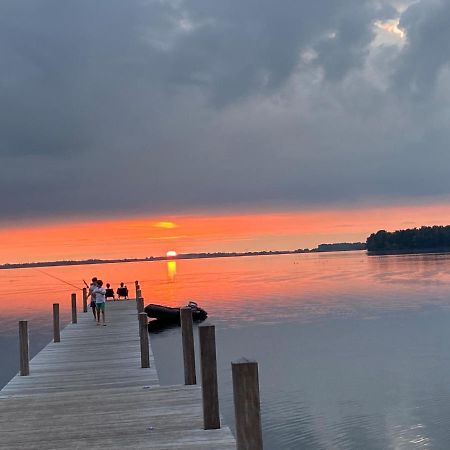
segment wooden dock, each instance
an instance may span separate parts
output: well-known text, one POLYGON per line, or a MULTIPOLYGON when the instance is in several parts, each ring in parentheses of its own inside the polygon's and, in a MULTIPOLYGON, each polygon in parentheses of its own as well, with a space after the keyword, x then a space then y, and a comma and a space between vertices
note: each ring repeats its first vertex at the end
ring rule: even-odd
POLYGON ((61 342, 49 344, 30 361, 30 376, 15 376, 0 392, 0 449, 144 449, 215 449, 236 449, 236 442, 229 428, 224 426, 216 430, 203 430, 202 399, 201 388, 197 386, 160 386, 153 356, 150 349, 150 368, 141 368, 139 331, 135 301, 108 302, 106 306, 107 327, 97 326, 91 312, 78 314, 78 323, 68 325, 61 333, 61 342))

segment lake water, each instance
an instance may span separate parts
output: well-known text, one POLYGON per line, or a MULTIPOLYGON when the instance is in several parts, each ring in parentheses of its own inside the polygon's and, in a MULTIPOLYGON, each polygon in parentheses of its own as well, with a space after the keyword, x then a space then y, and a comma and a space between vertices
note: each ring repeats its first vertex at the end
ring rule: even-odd
MULTIPOLYGON (((146 302, 180 305, 192 298, 209 312, 209 322, 216 325, 221 411, 227 424, 234 425, 230 362, 244 356, 259 362, 264 442, 266 449, 449 449, 450 435, 450 255, 367 256, 364 252, 335 253, 249 257, 45 268, 0 271, 0 281, 3 286, 0 317, 0 387, 14 376, 18 368, 17 320, 25 318, 29 319, 31 354, 38 352, 52 337, 51 306, 56 300, 61 303, 63 321, 69 322, 70 294, 74 289, 60 280, 82 287, 82 281, 95 275, 115 285, 124 280, 132 292, 135 278, 140 281, 146 302)), ((152 335, 151 340, 162 384, 183 383, 180 329, 174 328, 152 335)))

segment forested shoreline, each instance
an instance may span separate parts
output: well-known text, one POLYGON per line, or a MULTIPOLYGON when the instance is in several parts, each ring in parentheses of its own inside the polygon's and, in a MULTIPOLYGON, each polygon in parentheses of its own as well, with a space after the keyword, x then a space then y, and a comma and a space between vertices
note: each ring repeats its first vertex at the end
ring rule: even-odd
POLYGON ((382 230, 371 234, 367 239, 366 243, 368 252, 377 252, 398 253, 415 251, 419 252, 450 251, 450 225, 446 226, 423 226, 419 228, 406 229, 389 232, 382 230))

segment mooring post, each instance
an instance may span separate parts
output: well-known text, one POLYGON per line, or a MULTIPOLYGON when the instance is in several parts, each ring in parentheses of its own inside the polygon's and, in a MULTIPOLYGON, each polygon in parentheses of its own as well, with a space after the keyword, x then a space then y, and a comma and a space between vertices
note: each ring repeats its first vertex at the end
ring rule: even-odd
POLYGON ((136 299, 137 311, 139 313, 145 312, 144 311, 144 299, 140 296, 136 299))
POLYGON ((54 341, 55 343, 60 342, 60 329, 59 308, 59 304, 54 302, 53 307, 53 321, 54 341))
POLYGON ((220 429, 219 401, 218 396, 217 371, 215 333, 215 326, 211 325, 204 325, 199 327, 200 351, 201 363, 203 407, 204 429, 220 429))
POLYGON ((83 308, 83 312, 86 313, 87 311, 87 289, 85 286, 82 290, 83 308))
MULTIPOLYGON (((141 336, 142 330, 141 321, 140 323, 141 319, 140 313, 144 313, 144 300, 141 296, 136 299, 137 315, 139 323, 139 336, 141 336)), ((147 326, 148 325, 148 321, 146 321, 147 326)))
POLYGON ((139 319, 140 337, 141 364, 141 368, 150 368, 149 342, 148 329, 148 325, 147 314, 144 312, 138 314, 139 319))
POLYGON ((135 297, 137 300, 138 296, 138 289, 140 288, 139 285, 139 281, 136 280, 135 283, 135 297))
POLYGON ((237 450, 262 450, 263 448, 260 408, 259 383, 258 372, 258 362, 243 359, 236 362, 231 363, 232 368, 233 390, 237 444, 237 450))
POLYGON ((180 316, 182 335, 183 352, 185 385, 192 385, 196 384, 195 355, 194 344, 193 329, 192 310, 188 307, 184 307, 180 309, 180 316))
POLYGON ((71 296, 72 314, 72 323, 75 324, 77 323, 77 312, 76 297, 76 293, 72 293, 71 296))
POLYGON ((20 376, 28 376, 30 372, 29 371, 29 350, 28 327, 28 322, 25 320, 21 320, 19 323, 19 338, 20 360, 20 376))

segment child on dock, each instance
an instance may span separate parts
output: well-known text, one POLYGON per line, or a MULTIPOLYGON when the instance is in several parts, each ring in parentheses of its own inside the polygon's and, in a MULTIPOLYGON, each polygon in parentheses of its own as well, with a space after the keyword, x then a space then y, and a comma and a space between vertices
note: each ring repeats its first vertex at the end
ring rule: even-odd
POLYGON ((102 280, 97 280, 97 287, 95 288, 93 292, 95 295, 95 299, 97 318, 97 325, 100 325, 100 314, 101 312, 103 322, 103 326, 106 326, 105 320, 105 316, 106 290, 102 287, 103 283, 102 280))
POLYGON ((94 318, 95 321, 96 319, 96 311, 95 296, 94 291, 97 287, 97 278, 95 277, 93 277, 91 281, 92 281, 89 287, 89 292, 87 298, 91 297, 90 307, 91 307, 94 318))

